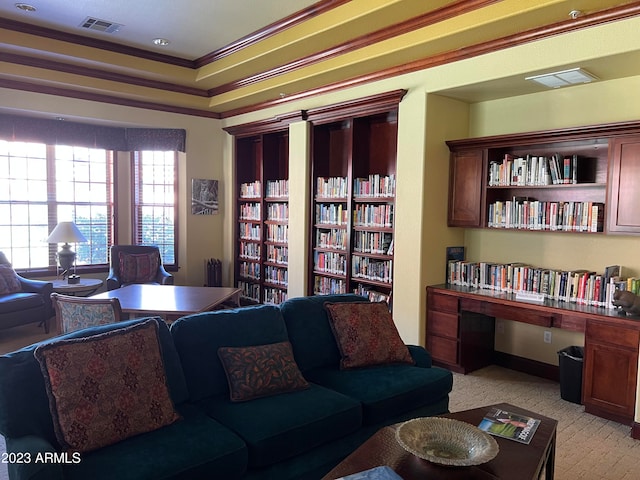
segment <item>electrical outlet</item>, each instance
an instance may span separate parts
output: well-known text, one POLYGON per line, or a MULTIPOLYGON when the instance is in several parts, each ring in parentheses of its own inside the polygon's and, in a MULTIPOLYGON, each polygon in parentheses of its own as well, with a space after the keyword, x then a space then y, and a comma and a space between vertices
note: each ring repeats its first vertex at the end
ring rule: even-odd
POLYGON ((544 331, 544 335, 543 340, 544 338, 544 343, 552 343, 552 332, 550 331, 544 331))

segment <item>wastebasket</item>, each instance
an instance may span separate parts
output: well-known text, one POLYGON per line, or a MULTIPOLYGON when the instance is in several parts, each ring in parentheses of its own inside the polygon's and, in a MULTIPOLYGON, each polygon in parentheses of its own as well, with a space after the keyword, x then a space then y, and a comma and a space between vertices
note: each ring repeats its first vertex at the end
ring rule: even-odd
POLYGON ((558 351, 559 361, 560 393, 562 399, 581 405, 581 397, 584 355, 584 348, 580 346, 570 346, 558 351))

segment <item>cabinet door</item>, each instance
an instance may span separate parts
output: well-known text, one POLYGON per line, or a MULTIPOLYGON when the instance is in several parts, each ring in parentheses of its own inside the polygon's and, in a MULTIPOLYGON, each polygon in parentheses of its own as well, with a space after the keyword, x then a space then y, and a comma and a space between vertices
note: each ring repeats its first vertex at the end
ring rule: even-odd
POLYGON ((640 233, 640 183, 640 136, 630 136, 612 140, 609 185, 610 183, 608 217, 608 231, 623 233, 640 233))
POLYGON ((466 150, 452 153, 450 161, 450 184, 449 193, 448 226, 467 227, 482 227, 482 197, 484 176, 483 171, 483 150, 466 150))
POLYGON ((636 382, 638 359, 638 348, 639 332, 628 328, 606 325, 596 322, 588 321, 586 329, 583 380, 583 400, 586 412, 625 423, 632 421, 635 409, 636 382))

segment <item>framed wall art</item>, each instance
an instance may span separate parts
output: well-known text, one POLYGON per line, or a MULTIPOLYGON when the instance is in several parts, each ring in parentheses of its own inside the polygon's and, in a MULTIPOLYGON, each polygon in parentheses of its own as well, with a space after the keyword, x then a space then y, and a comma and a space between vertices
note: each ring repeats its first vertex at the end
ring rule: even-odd
POLYGON ((199 215, 211 215, 219 213, 218 188, 218 180, 204 179, 192 179, 192 197, 191 206, 192 214, 199 215))

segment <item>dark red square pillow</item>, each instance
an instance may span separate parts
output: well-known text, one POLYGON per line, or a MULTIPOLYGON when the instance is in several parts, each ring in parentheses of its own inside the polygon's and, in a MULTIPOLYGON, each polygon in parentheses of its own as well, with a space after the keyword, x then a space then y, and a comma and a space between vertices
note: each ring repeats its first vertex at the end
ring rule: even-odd
POLYGON ((237 347, 220 347, 217 351, 227 377, 230 393, 230 400, 234 402, 240 402, 262 397, 305 389, 310 386, 302 375, 294 359, 291 344, 287 341, 278 343, 257 346, 237 347))
POLYGON ((328 313, 331 327, 341 354, 340 368, 344 369, 393 363, 415 363, 399 334, 389 311, 388 306, 385 302, 358 302, 356 303, 324 303, 325 307, 328 313))
POLYGON ((155 279, 160 263, 159 252, 153 252, 142 254, 131 254, 119 252, 120 279, 124 283, 146 283, 151 282, 155 279))

